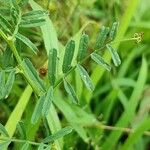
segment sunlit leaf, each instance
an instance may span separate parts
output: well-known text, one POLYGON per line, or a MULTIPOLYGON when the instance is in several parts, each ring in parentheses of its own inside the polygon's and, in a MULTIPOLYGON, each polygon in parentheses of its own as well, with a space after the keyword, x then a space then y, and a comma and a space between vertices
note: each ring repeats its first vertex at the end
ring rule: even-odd
POLYGON ((119 56, 116 50, 109 44, 106 45, 106 46, 108 49, 112 57, 113 61, 115 65, 115 66, 119 66, 121 63, 120 57, 119 56))
POLYGON ((86 86, 88 90, 94 91, 92 90, 94 90, 94 86, 86 70, 80 65, 77 66, 77 67, 80 74, 81 78, 86 86))
POLYGON ((29 146, 29 142, 26 142, 21 148, 21 150, 28 150, 29 146))

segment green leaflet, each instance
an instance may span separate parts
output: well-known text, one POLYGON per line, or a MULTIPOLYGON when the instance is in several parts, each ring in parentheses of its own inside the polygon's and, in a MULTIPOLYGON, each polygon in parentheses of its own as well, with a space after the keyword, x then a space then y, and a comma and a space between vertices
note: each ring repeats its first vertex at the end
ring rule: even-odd
POLYGON ((87 72, 81 65, 77 65, 77 68, 81 77, 81 78, 86 86, 88 90, 93 91, 94 90, 94 86, 87 72))
POLYGON ((87 53, 88 44, 89 40, 89 36, 87 34, 83 34, 81 37, 80 41, 79 48, 77 56, 77 62, 78 62, 82 61, 85 57, 87 53))
POLYGON ((9 137, 9 135, 7 131, 4 126, 0 123, 0 134, 2 134, 4 136, 9 137))
POLYGON ((111 55, 115 66, 119 66, 121 63, 120 57, 119 56, 116 50, 109 44, 106 45, 106 46, 108 49, 111 55))
POLYGON ((71 40, 67 43, 64 56, 63 60, 63 64, 62 69, 63 73, 65 73, 69 71, 71 67, 71 63, 73 58, 75 46, 75 42, 72 40, 71 40))
POLYGON ((27 142, 22 146, 21 150, 28 150, 29 146, 29 143, 27 142))
POLYGON ((105 61, 101 56, 94 52, 94 53, 91 54, 91 58, 97 63, 102 66, 107 70, 110 71, 111 69, 110 65, 105 62, 105 61))
POLYGON ((14 82, 15 76, 15 72, 13 69, 9 74, 6 84, 5 83, 5 71, 1 71, 0 74, 0 99, 2 99, 6 98, 9 94, 12 88, 14 82))
POLYGON ((47 116, 49 112, 50 108, 52 102, 54 97, 53 96, 53 89, 54 88, 50 87, 47 92, 45 98, 42 110, 42 114, 43 116, 47 116))
POLYGON ((98 49, 102 47, 103 46, 109 32, 109 27, 102 26, 101 29, 98 34, 96 40, 95 49, 98 49))
POLYGON ((38 146, 38 150, 44 150, 44 143, 40 143, 39 148, 38 146))
POLYGON ((49 146, 51 145, 47 146, 44 150, 51 150, 51 146, 49 146))
POLYGON ((21 34, 19 33, 18 33, 15 35, 16 37, 17 38, 23 42, 25 44, 36 54, 37 54, 38 50, 36 46, 27 38, 21 34))
POLYGON ((24 123, 21 121, 19 121, 17 125, 17 129, 22 139, 26 139, 27 135, 26 137, 26 132, 24 123))
POLYGON ((42 110, 45 98, 45 95, 42 95, 38 100, 33 113, 32 115, 31 122, 33 124, 35 124, 41 116, 42 114, 42 110))
POLYGON ((2 30, 7 31, 5 32, 11 33, 12 26, 11 25, 0 13, 0 28, 2 28, 2 30))
POLYGON ((57 56, 57 50, 54 48, 52 48, 49 52, 48 67, 48 74, 49 80, 52 86, 54 86, 56 78, 56 70, 57 56))
POLYGON ((75 92, 73 88, 70 83, 68 83, 64 78, 63 83, 64 81, 64 87, 66 91, 69 95, 71 98, 73 102, 73 103, 78 104, 79 101, 75 92))
POLYGON ((8 145, 12 142, 8 140, 9 141, 1 142, 0 143, 0 150, 2 150, 7 149, 8 145))
POLYGON ((5 85, 5 97, 7 97, 11 91, 15 78, 15 70, 11 71, 8 77, 7 81, 5 85))
POLYGON ((37 27, 41 26, 45 24, 45 19, 41 18, 43 19, 39 18, 41 19, 36 18, 38 19, 34 19, 22 20, 19 26, 22 27, 26 28, 37 27))
POLYGON ((22 19, 32 19, 37 18, 35 19, 39 18, 42 18, 46 16, 47 14, 47 12, 46 11, 38 10, 35 10, 28 12, 22 15, 22 19))
POLYGON ((0 99, 3 99, 5 96, 5 71, 2 70, 0 73, 0 99))
POLYGON ((38 90, 41 94, 42 90, 44 93, 46 90, 43 82, 40 78, 36 70, 32 64, 29 59, 28 60, 27 58, 23 60, 22 64, 21 64, 24 70, 25 75, 28 76, 28 77, 30 80, 32 84, 32 87, 35 89, 33 90, 37 89, 38 89, 38 90))
POLYGON ((114 22, 112 26, 110 31, 109 36, 111 40, 114 40, 117 34, 118 26, 119 26, 119 22, 114 22))
POLYGON ((72 132, 73 128, 70 126, 66 126, 68 127, 63 128, 54 134, 49 136, 42 140, 43 143, 47 143, 57 140, 59 138, 61 138, 66 135, 72 132))

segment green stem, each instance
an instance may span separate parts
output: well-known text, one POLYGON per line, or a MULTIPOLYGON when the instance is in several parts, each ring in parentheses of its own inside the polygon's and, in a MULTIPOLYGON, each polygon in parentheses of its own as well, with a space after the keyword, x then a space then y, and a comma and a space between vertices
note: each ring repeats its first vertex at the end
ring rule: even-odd
MULTIPOLYGON (((22 143, 26 143, 27 142, 32 145, 38 146, 42 143, 39 143, 27 140, 21 140, 13 138, 1 138, 0 136, 0 140, 3 141, 8 141, 22 143)), ((49 146, 46 144, 44 144, 44 146, 49 146)))

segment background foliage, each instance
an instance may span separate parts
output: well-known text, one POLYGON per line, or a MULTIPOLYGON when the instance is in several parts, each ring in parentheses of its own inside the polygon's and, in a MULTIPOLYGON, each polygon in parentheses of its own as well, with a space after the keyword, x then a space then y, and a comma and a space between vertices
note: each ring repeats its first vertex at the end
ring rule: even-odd
POLYGON ((8 145, 8 149, 16 150, 21 149, 59 149, 80 149, 111 150, 115 149, 122 150, 144 150, 149 149, 150 145, 150 119, 149 114, 150 104, 149 91, 150 93, 149 78, 149 38, 150 30, 149 15, 150 2, 146 0, 85 0, 60 0, 62 1, 51 0, 35 1, 31 0, 17 1, 20 5, 18 9, 14 2, 10 15, 8 10, 10 8, 9 4, 0 0, 0 18, 1 30, 6 34, 7 38, 1 35, 0 44, 0 100, 0 131, 1 135, 0 140, 0 149, 4 149, 8 145), (101 58, 101 66, 88 58, 81 64, 87 71, 89 75, 86 76, 87 81, 84 86, 82 80, 86 74, 80 64, 75 70, 74 67, 81 59, 76 60, 80 40, 85 32, 89 39, 87 55, 93 52, 98 32, 104 26, 111 28, 112 24, 116 21, 120 23, 117 35, 112 46, 119 51, 120 61, 117 54, 111 56, 108 50, 109 45, 100 50, 101 58), (18 16, 14 12, 21 8, 21 14, 27 13, 33 10, 43 10, 39 12, 21 16, 22 20, 18 21, 18 16), (14 49, 16 48, 20 58, 14 59, 14 49), (17 40, 10 42, 9 35, 15 36, 17 40), (69 61, 72 61, 73 69, 68 72, 70 65, 69 61), (70 58, 66 63, 63 58, 66 52, 66 59, 70 58), (9 24, 3 20, 4 16, 11 24, 9 24), (16 21, 11 22, 10 16, 14 19, 16 16, 16 21), (59 67, 56 66, 59 61, 59 67), (61 84, 64 80, 64 86, 61 84), (18 27, 16 22, 19 22, 18 27), (42 104, 45 107, 41 108, 42 104))

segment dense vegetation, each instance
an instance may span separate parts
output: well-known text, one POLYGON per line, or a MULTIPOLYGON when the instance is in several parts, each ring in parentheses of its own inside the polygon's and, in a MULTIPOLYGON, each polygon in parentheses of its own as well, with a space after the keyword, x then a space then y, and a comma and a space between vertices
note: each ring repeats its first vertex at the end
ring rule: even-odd
POLYGON ((0 0, 0 150, 50 150, 48 149, 66 150, 148 150, 150 146, 150 119, 149 115, 150 105, 150 100, 149 69, 149 37, 150 31, 149 14, 150 2, 146 0, 59 0, 4 0, 0 0))

